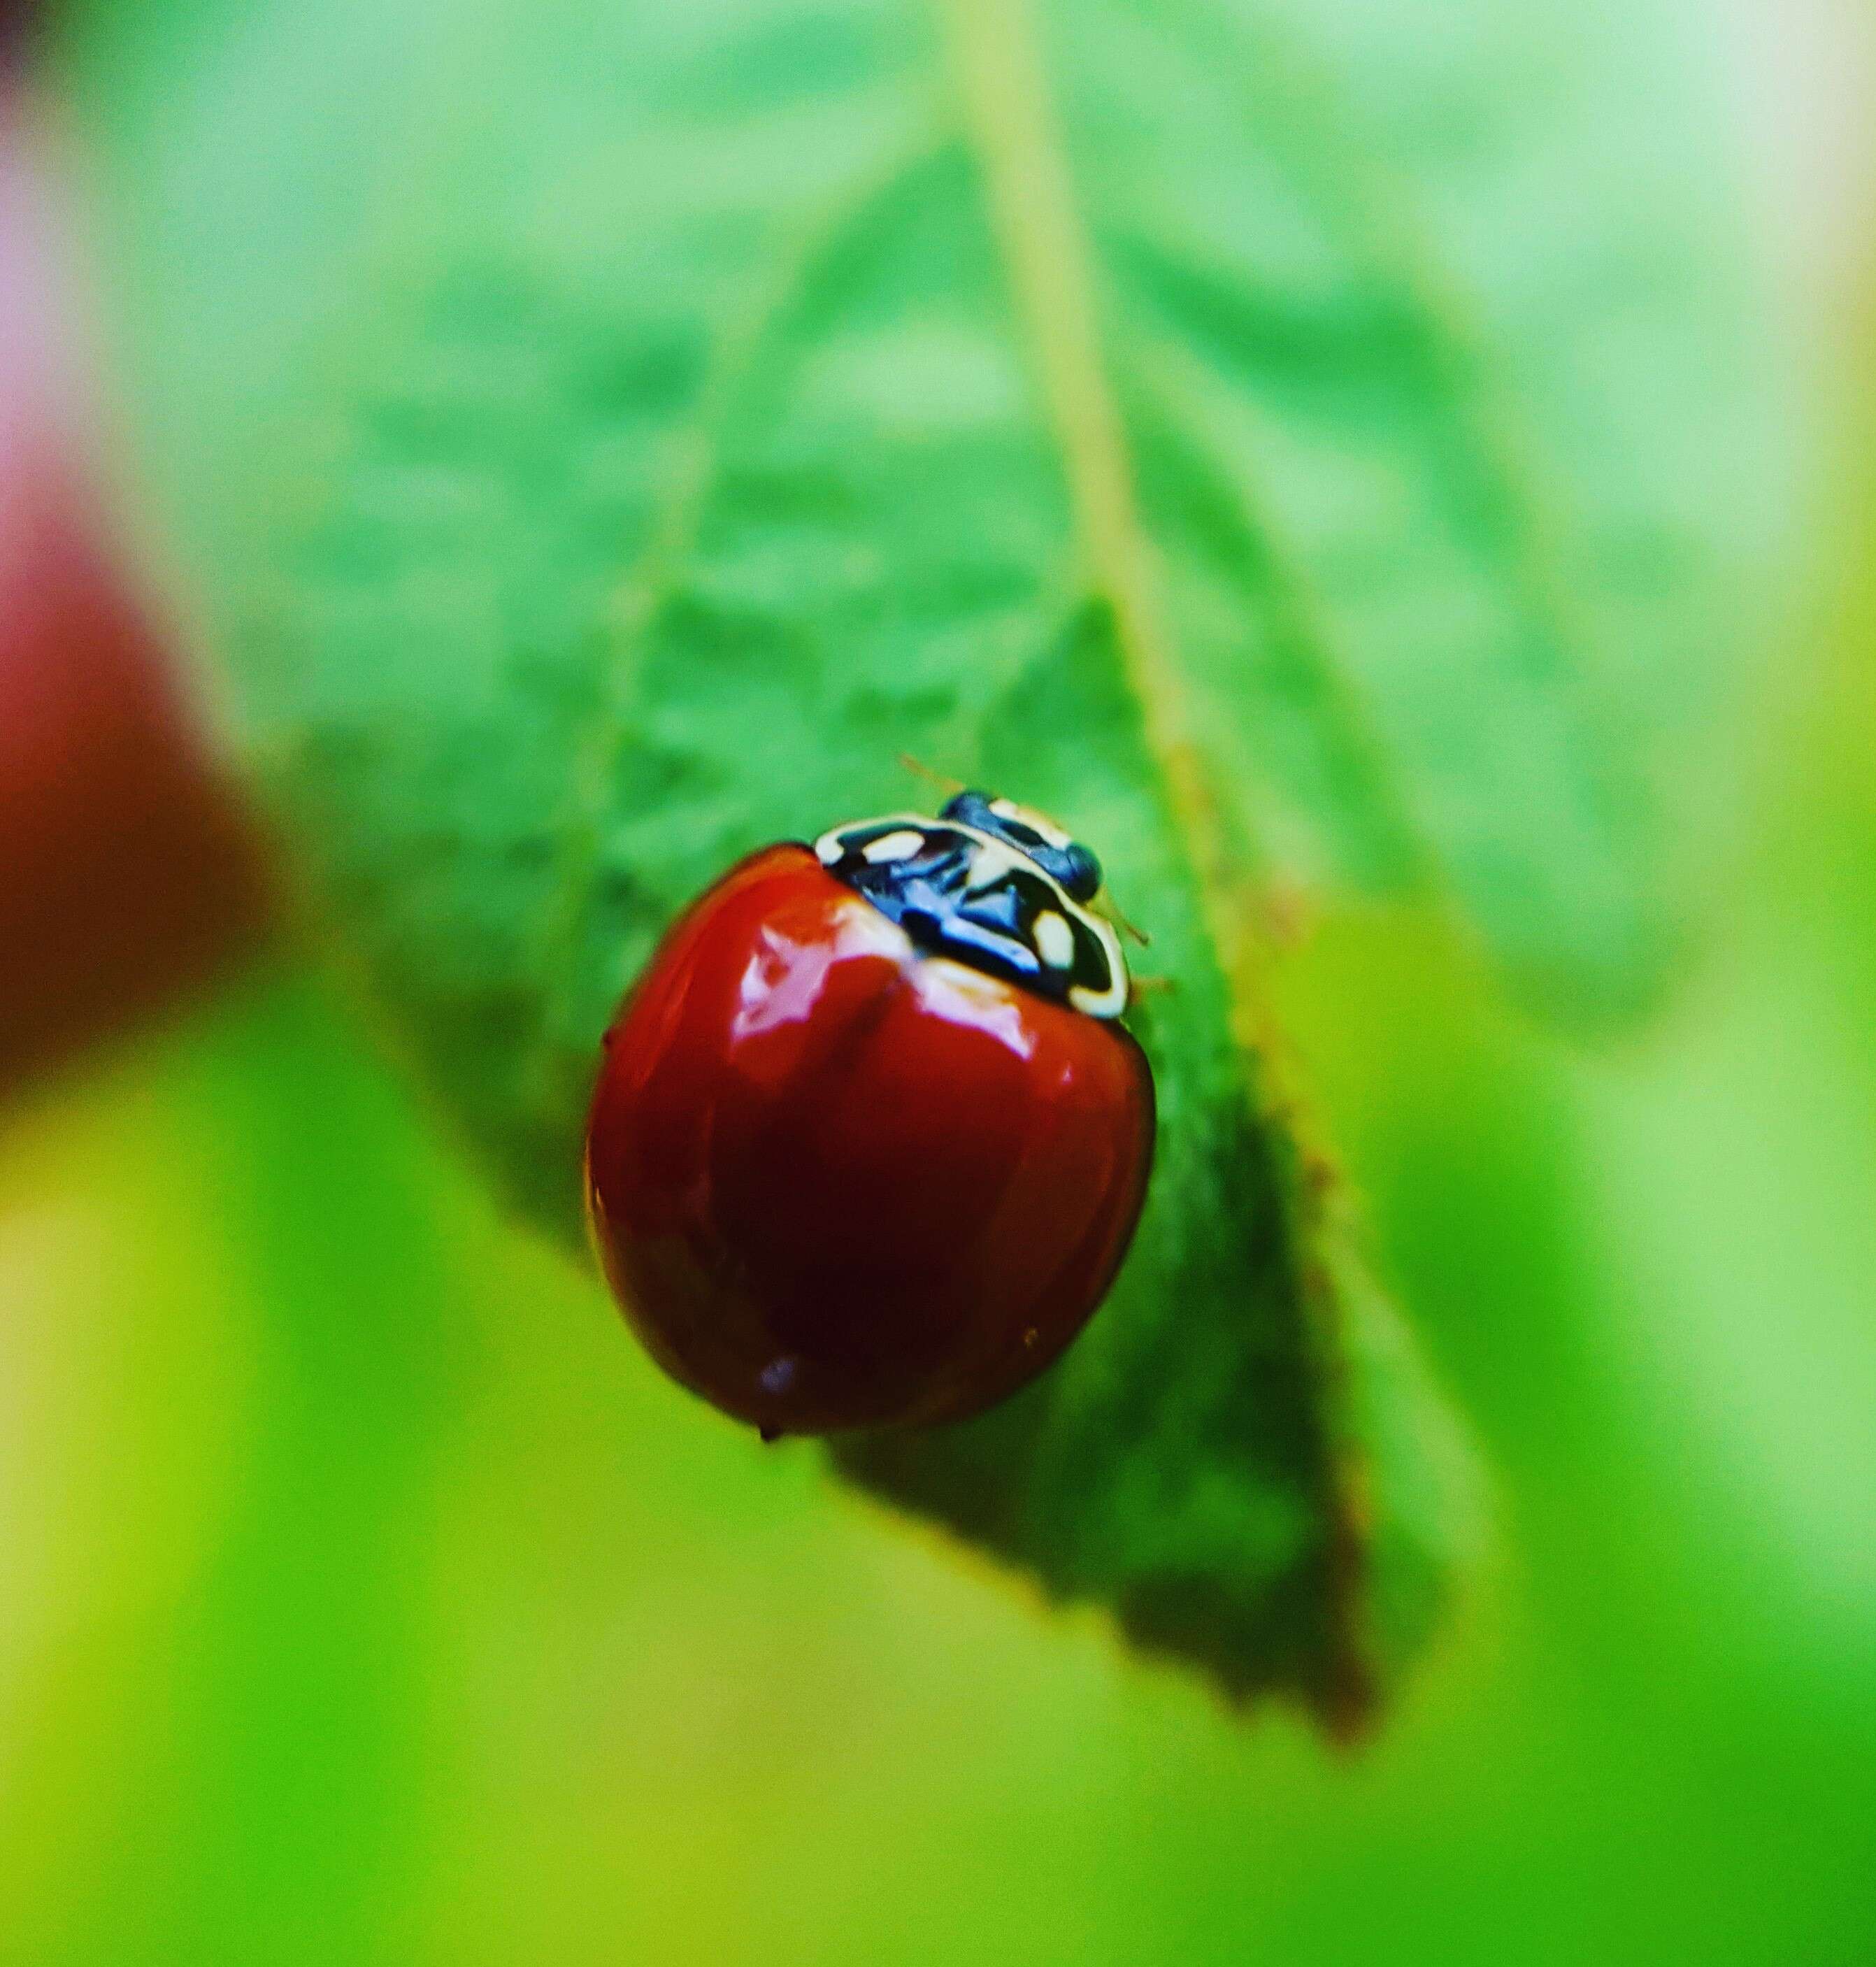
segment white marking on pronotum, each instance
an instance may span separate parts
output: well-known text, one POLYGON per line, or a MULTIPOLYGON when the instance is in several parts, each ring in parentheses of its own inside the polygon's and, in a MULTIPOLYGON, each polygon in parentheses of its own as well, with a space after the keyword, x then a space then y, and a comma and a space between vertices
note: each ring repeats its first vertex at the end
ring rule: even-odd
POLYGON ((1067 994, 1073 1008, 1096 1019, 1117 1019, 1127 1007, 1129 987, 1128 974, 1117 950, 1112 953, 1109 985, 1099 991, 1083 985, 1072 985, 1067 994))
POLYGON ((1032 929, 1036 946, 1045 962, 1053 970, 1064 971, 1071 967, 1074 955, 1074 940, 1072 929, 1066 917, 1052 910, 1045 910, 1037 915, 1032 929))
POLYGON ((918 814, 900 813, 851 823, 831 829, 821 836, 815 844, 815 855, 823 864, 831 867, 839 862, 851 850, 855 836, 883 826, 912 833, 922 843, 926 829, 934 823, 918 814))
POLYGON ((1046 844, 1058 849, 1065 849, 1072 845, 1071 837, 1052 821, 1032 809, 1025 808, 1005 797, 991 801, 989 810, 1000 818, 1016 822, 1028 826, 1046 844))
POLYGON ((906 859, 915 855, 924 845, 924 835, 909 828, 884 835, 867 844, 863 850, 864 857, 869 863, 879 864, 906 859))
POLYGON ((1012 872, 1032 873, 1045 880, 1049 879, 1028 857, 1019 850, 972 829, 958 828, 971 834, 974 841, 969 876, 967 885, 967 892, 977 892, 990 887, 1012 872))

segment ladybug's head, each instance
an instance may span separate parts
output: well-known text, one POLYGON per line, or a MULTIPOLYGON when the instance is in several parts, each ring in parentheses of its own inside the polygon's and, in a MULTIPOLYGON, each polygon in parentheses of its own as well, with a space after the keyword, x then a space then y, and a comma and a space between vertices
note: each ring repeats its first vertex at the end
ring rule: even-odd
POLYGON ((968 789, 954 796, 942 809, 941 818, 957 821, 1015 847, 1038 864, 1077 901, 1090 902, 1101 887, 1103 877, 1099 861, 1090 848, 1075 840, 1048 817, 1004 798, 968 789))
POLYGON ((979 791, 965 791, 951 799, 936 821, 910 813, 851 823, 823 835, 815 849, 824 867, 900 925, 920 947, 1022 985, 1097 1018, 1116 1018, 1127 1006, 1129 985, 1125 961, 1112 925, 1087 907, 1103 884, 1100 864, 1093 852, 1042 815, 979 791))

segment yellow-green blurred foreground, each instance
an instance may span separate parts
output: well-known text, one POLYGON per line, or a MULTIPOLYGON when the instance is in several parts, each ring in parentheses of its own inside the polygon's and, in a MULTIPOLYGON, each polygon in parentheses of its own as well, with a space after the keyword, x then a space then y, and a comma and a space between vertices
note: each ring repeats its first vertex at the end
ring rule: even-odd
POLYGON ((315 987, 291 975, 255 987, 8 1131, 0 1165, 0 1957, 8 1962, 1858 1962, 1876 1952, 1876 835, 1867 684, 1847 661, 1842 686, 1783 693, 1751 797, 1763 815, 1713 954, 1665 1029, 1593 1070, 1567 1065, 1490 1013, 1411 922, 1333 926, 1324 940, 1317 1032, 1393 1264, 1500 1477, 1500 1557, 1469 1615, 1371 1751, 1339 1762, 1282 1714, 1239 1720, 1183 1678, 1129 1664, 1096 1623, 1049 1614, 982 1568, 836 1492, 805 1447, 767 1452, 657 1381, 590 1286, 491 1219, 315 987), (1406 1061, 1390 1091, 1360 1070, 1364 1045, 1406 1061))

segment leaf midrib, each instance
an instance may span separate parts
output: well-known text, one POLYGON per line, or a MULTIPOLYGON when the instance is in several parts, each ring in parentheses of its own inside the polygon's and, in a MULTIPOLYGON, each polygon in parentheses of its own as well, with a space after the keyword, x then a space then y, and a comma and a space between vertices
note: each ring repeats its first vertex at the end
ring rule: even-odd
POLYGON ((964 96, 968 134, 986 182, 997 239, 1055 422, 1070 491, 1095 574, 1116 615, 1129 686, 1142 709, 1150 749, 1161 766, 1164 792, 1180 833, 1198 853, 1209 900, 1220 872, 1219 828, 1209 816, 1201 770, 1190 748, 1185 686, 1160 619, 1135 495, 1131 454, 1103 356, 1086 238, 1064 149, 1050 109, 1043 63, 1026 0, 939 0, 964 96))
MULTIPOLYGON (((1194 737, 1190 692, 1155 590, 1153 554, 1136 497, 1132 453, 1103 353, 1089 237, 1053 105, 1030 0, 935 0, 957 70, 969 139, 980 163, 999 247, 1056 428, 1066 479, 1094 583, 1112 611, 1124 680, 1140 712, 1146 749, 1158 767, 1166 812, 1193 870, 1204 924, 1228 993, 1243 1095, 1258 1124, 1285 1127, 1290 1138, 1283 1210, 1300 1255, 1295 1269, 1301 1316, 1311 1329, 1309 1355, 1326 1381, 1335 1372, 1328 1344, 1336 1311, 1309 1249, 1329 1231, 1313 1171, 1326 1160, 1296 1138, 1301 1105, 1284 1069, 1263 980, 1267 964, 1194 737)), ((1359 1611, 1366 1539, 1349 1470, 1341 1467, 1332 1429, 1325 1428, 1323 1461, 1335 1638, 1358 1676, 1359 1611)))

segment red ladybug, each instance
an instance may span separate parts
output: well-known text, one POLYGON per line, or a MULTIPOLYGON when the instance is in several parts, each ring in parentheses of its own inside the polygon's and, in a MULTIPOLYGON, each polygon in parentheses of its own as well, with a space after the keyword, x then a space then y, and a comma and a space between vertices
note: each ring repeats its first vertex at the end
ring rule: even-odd
POLYGON ((1078 1333, 1107 1290, 1132 1239, 1148 1179, 1154 1128, 1154 1087, 1145 1055, 1116 1019, 1129 1000, 1128 974, 1114 929, 1089 907, 1102 880, 1095 856, 1039 816, 977 793, 962 793, 935 820, 906 814, 836 828, 815 845, 773 845, 739 864, 690 907, 658 948, 610 1029, 588 1126, 586 1187, 598 1252, 629 1320, 657 1361, 676 1380, 768 1436, 954 1420, 990 1407, 1041 1372, 1078 1333))

